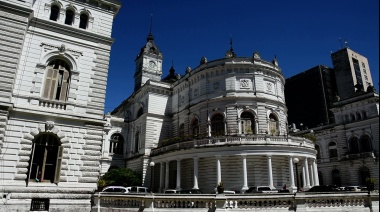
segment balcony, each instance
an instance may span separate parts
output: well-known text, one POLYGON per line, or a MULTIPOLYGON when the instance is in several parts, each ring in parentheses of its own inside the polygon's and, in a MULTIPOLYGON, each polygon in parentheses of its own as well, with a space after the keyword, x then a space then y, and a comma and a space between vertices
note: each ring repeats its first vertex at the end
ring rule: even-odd
POLYGON ((265 145, 276 146, 285 146, 298 147, 309 148, 314 149, 314 142, 304 138, 298 137, 271 136, 265 135, 251 135, 249 136, 226 136, 207 138, 196 139, 184 141, 174 140, 176 141, 172 143, 168 143, 164 146, 159 147, 152 150, 151 155, 152 156, 158 155, 163 153, 172 151, 177 150, 182 150, 194 148, 211 147, 231 146, 250 145, 255 146, 253 145, 261 146, 265 145))

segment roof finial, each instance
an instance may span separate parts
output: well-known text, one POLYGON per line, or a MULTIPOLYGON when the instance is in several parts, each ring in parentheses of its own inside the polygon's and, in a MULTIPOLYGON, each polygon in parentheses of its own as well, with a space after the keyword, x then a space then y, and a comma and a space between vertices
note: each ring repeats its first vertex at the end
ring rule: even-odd
POLYGON ((150 31, 148 36, 147 39, 148 42, 151 41, 155 40, 154 39, 152 32, 152 19, 153 13, 151 13, 150 16, 150 31))
POLYGON ((348 48, 348 42, 346 38, 345 41, 345 47, 348 48))
POLYGON ((230 49, 233 50, 232 41, 232 33, 230 33, 230 49))

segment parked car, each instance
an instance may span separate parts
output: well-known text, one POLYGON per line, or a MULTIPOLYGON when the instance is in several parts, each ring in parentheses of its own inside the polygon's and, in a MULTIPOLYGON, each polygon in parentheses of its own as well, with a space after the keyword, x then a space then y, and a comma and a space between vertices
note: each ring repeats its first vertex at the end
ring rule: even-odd
POLYGON ((102 191, 103 192, 111 192, 126 193, 130 193, 130 187, 116 186, 107 186, 109 187, 105 187, 102 191))
POLYGON ((172 189, 168 189, 163 192, 166 194, 177 194, 181 192, 178 190, 172 189))
POLYGON ((131 186, 130 189, 130 193, 148 193, 150 192, 148 188, 146 187, 135 186, 131 186))
POLYGON ((273 190, 268 186, 256 186, 252 187, 248 187, 250 188, 245 192, 248 193, 278 193, 278 191, 277 190, 273 190))
POLYGON ((361 187, 359 186, 346 186, 345 189, 345 191, 361 191, 361 187))
POLYGON ((178 193, 183 194, 202 194, 202 191, 199 189, 183 189, 178 193))
POLYGON ((321 185, 317 186, 314 186, 305 192, 331 192, 335 191, 333 187, 325 185, 321 185))

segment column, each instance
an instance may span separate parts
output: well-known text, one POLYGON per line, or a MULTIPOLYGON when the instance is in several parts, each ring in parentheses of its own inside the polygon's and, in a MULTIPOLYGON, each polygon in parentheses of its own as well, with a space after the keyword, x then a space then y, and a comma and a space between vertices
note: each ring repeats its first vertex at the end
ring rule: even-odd
POLYGON ((291 157, 289 157, 289 169, 290 181, 291 185, 290 183, 290 188, 296 189, 295 181, 294 177, 293 162, 293 158, 291 157))
POLYGON ((242 155, 243 169, 243 186, 242 190, 248 190, 248 186, 247 173, 247 168, 246 155, 242 155))
POLYGON ((165 172, 164 167, 165 169, 164 164, 164 162, 161 162, 160 165, 160 184, 159 189, 162 193, 162 191, 164 187, 164 178, 165 180, 164 175, 164 170, 165 172))
POLYGON ((166 164, 165 169, 166 167, 165 176, 165 190, 169 188, 169 162, 171 161, 166 161, 166 164))
POLYGON ((306 167, 302 166, 302 174, 303 184, 303 188, 307 187, 306 186, 305 172, 305 168, 306 167))
POLYGON ((198 157, 194 157, 194 184, 193 188, 195 189, 199 189, 198 184, 198 165, 199 159, 198 157))
POLYGON ((181 160, 179 159, 177 159, 177 173, 176 188, 177 190, 181 190, 181 160))
POLYGON ((306 183, 306 187, 309 188, 310 186, 310 180, 308 166, 308 162, 306 157, 304 161, 305 173, 306 183))
POLYGON ((242 131, 241 126, 240 119, 239 117, 237 121, 238 127, 238 133, 236 134, 243 134, 242 131))
POLYGON ((310 166, 310 185, 311 187, 314 186, 314 176, 313 167, 311 163, 310 166))
POLYGON ((318 186, 319 184, 319 179, 318 172, 317 168, 316 159, 313 159, 312 163, 313 165, 314 179, 315 186, 318 186))
POLYGON ((269 156, 267 157, 268 161, 268 177, 269 185, 267 185, 271 188, 274 188, 273 184, 273 180, 272 167, 271 156, 269 156))
POLYGON ((220 184, 218 183, 221 182, 221 167, 220 160, 221 156, 219 155, 217 155, 216 158, 216 174, 217 174, 216 178, 217 180, 216 185, 220 184))

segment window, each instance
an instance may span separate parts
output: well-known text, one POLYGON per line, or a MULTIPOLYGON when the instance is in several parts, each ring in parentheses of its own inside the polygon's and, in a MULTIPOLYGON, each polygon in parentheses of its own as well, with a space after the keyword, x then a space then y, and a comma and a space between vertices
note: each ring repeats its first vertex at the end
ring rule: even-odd
POLYGON ((360 152, 371 152, 372 150, 371 139, 369 135, 364 135, 360 137, 360 152))
POLYGON ((61 160, 62 162, 63 149, 58 138, 53 134, 48 133, 44 134, 40 134, 33 142, 32 155, 31 154, 30 164, 28 169, 29 181, 43 182, 58 183, 60 178, 61 160))
POLYGON ((329 156, 330 158, 334 158, 338 157, 337 148, 337 146, 335 142, 330 142, 329 145, 329 156))
POLYGON ((65 24, 70 25, 72 25, 74 20, 74 12, 72 10, 68 9, 67 11, 66 9, 66 13, 65 24))
POLYGON ((123 154, 123 144, 124 140, 122 135, 118 133, 114 133, 116 134, 112 134, 110 140, 109 153, 119 154, 123 154))
POLYGON ((80 15, 80 19, 79 28, 86 29, 88 24, 88 15, 83 13, 80 15))
POLYGON ((197 118, 196 118, 194 119, 193 120, 191 126, 191 128, 193 136, 198 136, 199 132, 199 122, 197 118))
POLYGON ((49 19, 54 21, 58 21, 57 20, 59 16, 59 13, 60 9, 57 5, 52 5, 51 8, 50 18, 49 19))
POLYGON ((224 119, 223 115, 219 114, 217 114, 213 116, 211 120, 211 135, 214 136, 220 136, 225 135, 224 120, 224 119))
POLYGON ((357 120, 361 120, 362 118, 360 113, 358 112, 356 112, 356 114, 357 120))
POLYGON ((318 171, 319 185, 324 185, 323 175, 321 171, 318 171))
POLYGON ((52 100, 66 101, 69 86, 70 74, 70 69, 68 65, 65 61, 57 59, 58 60, 51 61, 48 66, 46 75, 45 79, 45 83, 42 97, 45 98, 52 100))
POLYGON ((358 138, 356 137, 351 137, 349 141, 350 154, 355 154, 359 153, 359 145, 358 138))
POLYGON ((279 133, 279 129, 278 131, 279 126, 277 125, 279 125, 277 117, 273 114, 270 114, 269 117, 269 131, 270 135, 278 135, 279 133))
POLYGON ((240 122, 241 126, 242 134, 257 134, 255 133, 254 116, 249 112, 243 112, 241 115, 241 120, 240 122))
POLYGON ((350 114, 351 118, 351 121, 354 122, 355 120, 355 115, 354 114, 350 114))
POLYGON ((366 179, 370 177, 370 171, 368 167, 363 166, 363 168, 362 166, 359 170, 359 177, 360 185, 366 185, 366 179))
POLYGON ((138 131, 135 135, 134 151, 134 153, 137 153, 139 150, 139 133, 138 131))
POLYGON ((332 184, 337 186, 341 186, 341 181, 340 174, 339 170, 335 169, 334 170, 333 169, 331 173, 332 175, 332 184))
POLYGON ((367 117, 367 115, 366 110, 365 112, 363 109, 362 114, 363 119, 366 119, 367 117))

